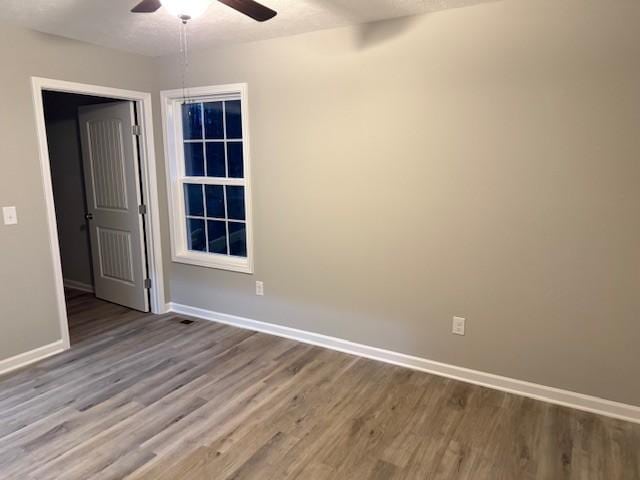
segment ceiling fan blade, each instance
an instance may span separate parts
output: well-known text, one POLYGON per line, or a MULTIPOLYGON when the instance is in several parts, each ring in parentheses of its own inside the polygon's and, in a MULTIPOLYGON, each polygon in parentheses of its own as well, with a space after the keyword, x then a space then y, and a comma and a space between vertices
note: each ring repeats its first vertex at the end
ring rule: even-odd
POLYGON ((137 13, 152 13, 158 10, 161 6, 160 0, 143 0, 133 8, 130 12, 137 13))
POLYGON ((277 15, 277 12, 253 0, 217 0, 220 2, 250 17, 259 22, 263 22, 272 18, 277 15))

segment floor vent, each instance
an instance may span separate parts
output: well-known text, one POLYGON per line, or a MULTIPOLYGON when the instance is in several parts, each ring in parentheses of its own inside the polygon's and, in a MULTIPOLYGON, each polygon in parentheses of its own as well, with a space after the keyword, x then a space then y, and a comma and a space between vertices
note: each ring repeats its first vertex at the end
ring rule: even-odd
POLYGON ((193 321, 195 320, 191 320, 185 319, 183 320, 181 320, 180 323, 185 325, 189 325, 195 322, 193 321))

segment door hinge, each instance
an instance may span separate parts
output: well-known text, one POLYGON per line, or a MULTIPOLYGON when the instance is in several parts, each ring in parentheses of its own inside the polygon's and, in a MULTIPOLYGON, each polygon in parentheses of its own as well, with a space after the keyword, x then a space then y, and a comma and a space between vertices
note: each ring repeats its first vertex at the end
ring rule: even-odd
POLYGON ((144 215, 148 214, 147 213, 147 206, 143 204, 141 205, 139 205, 139 214, 144 215))
POLYGON ((146 289, 150 289, 152 285, 151 279, 148 278, 144 280, 144 288, 146 289))
POLYGON ((140 126, 138 125, 132 125, 132 134, 135 136, 139 136, 142 134, 142 130, 140 126))

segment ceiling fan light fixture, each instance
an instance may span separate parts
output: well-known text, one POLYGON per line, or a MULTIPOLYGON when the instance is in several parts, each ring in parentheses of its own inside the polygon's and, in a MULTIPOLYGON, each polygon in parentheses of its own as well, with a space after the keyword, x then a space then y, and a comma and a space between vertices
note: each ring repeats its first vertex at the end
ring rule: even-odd
POLYGON ((207 10, 211 3, 211 0, 161 0, 162 6, 165 7, 170 14, 184 20, 193 19, 202 15, 207 10))

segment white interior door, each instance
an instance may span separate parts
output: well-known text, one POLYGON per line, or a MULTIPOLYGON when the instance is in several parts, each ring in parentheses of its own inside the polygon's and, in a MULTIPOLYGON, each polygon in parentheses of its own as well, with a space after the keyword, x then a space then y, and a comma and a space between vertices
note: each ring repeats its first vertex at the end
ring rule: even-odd
POLYGON ((95 294, 99 298, 145 312, 149 311, 149 303, 146 285, 146 259, 141 208, 141 198, 138 159, 137 140, 134 134, 135 114, 133 102, 126 101, 80 107, 79 118, 86 190, 88 227, 90 231, 95 294))

